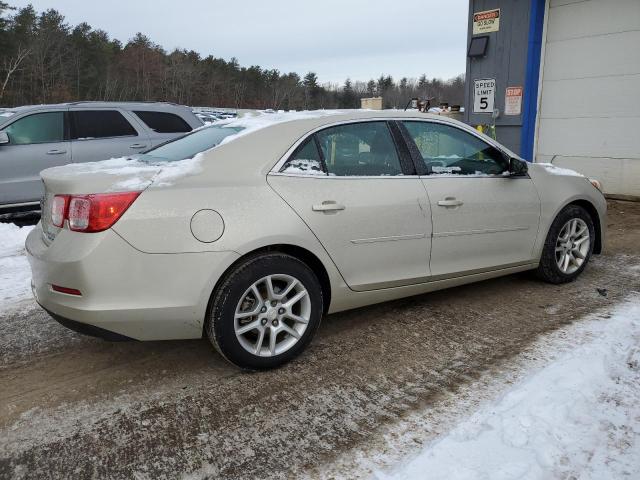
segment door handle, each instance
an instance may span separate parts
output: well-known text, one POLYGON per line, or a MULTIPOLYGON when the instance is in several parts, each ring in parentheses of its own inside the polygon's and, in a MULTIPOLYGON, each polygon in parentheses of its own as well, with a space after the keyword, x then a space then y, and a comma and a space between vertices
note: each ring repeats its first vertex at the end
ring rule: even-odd
POLYGON ((463 205, 464 202, 456 199, 455 197, 444 197, 446 198, 437 202, 438 206, 449 207, 457 207, 463 205))
POLYGON ((313 205, 312 208, 313 211, 324 212, 331 212, 345 210, 346 207, 344 205, 336 203, 335 201, 323 201, 322 204, 313 205))
POLYGON ((147 145, 145 144, 141 144, 137 143, 137 144, 130 145, 130 148, 135 149, 142 149, 147 147, 147 145))
POLYGON ((62 150, 54 149, 46 152, 47 155, 56 155, 65 154, 67 153, 66 150, 62 150))

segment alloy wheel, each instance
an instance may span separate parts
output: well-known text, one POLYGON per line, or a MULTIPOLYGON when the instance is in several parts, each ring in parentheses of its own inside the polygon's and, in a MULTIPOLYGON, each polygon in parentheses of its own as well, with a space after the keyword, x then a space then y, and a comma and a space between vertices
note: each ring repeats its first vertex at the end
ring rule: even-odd
POLYGON ((307 290, 301 282, 293 276, 284 274, 272 274, 264 277, 253 283, 243 294, 236 307, 234 319, 234 328, 237 339, 244 349, 254 355, 264 357, 271 357, 282 354, 294 346, 302 336, 307 328, 311 315, 311 300, 307 290))
POLYGON ((589 229, 585 221, 579 218, 571 218, 561 229, 556 243, 555 252, 556 262, 558 267, 562 273, 569 275, 577 271, 584 263, 588 255, 590 247, 590 234, 589 229))

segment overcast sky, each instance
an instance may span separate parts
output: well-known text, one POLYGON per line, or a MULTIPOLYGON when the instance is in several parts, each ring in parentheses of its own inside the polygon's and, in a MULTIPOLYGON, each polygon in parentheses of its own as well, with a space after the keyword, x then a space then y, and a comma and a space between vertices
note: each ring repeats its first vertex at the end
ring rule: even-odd
POLYGON ((124 43, 138 32, 144 33, 167 50, 178 47, 198 51, 203 57, 210 54, 227 59, 235 56, 242 66, 256 65, 304 75, 307 71, 316 71, 321 82, 342 82, 348 77, 358 81, 389 74, 396 79, 406 76, 410 78, 426 73, 430 77, 448 78, 464 72, 465 65, 468 0, 322 0, 318 1, 292 0, 113 0, 105 1, 83 0, 6 0, 10 5, 21 7, 31 3, 39 11, 50 8, 59 10, 72 26, 85 21, 95 28, 101 28, 124 43))

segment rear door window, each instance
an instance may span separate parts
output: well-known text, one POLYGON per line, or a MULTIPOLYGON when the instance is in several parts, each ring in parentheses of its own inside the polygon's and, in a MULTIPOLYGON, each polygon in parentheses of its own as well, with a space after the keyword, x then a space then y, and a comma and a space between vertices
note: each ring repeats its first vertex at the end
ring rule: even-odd
POLYGON ((311 136, 299 147, 283 166, 280 171, 282 173, 302 175, 327 175, 323 168, 322 161, 316 143, 314 136, 311 136))
POLYGON ((134 136, 138 136, 137 132, 125 117, 118 110, 79 110, 71 112, 72 122, 72 139, 76 140, 134 136))
POLYGON ((3 130, 8 134, 11 145, 22 145, 42 143, 61 142, 65 140, 64 129, 64 112, 46 112, 34 114, 24 117, 16 121, 3 130))
POLYGON ((186 133, 192 131, 191 126, 186 121, 176 114, 166 112, 150 111, 133 111, 152 131, 159 133, 186 133))
POLYGON ((337 126, 328 128, 317 133, 316 135, 321 148, 328 174, 338 176, 388 176, 403 175, 398 154, 392 137, 386 122, 382 121, 371 121, 337 126))

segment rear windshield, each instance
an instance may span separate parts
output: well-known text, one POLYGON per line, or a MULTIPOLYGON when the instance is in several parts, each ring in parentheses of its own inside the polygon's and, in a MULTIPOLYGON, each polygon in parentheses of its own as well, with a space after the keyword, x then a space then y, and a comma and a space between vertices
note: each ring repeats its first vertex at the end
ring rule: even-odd
POLYGON ((153 159, 168 161, 177 161, 192 158, 198 153, 208 150, 218 145, 224 138, 237 133, 244 128, 240 127, 210 126, 188 134, 178 139, 167 142, 145 153, 145 157, 153 157, 153 159))

